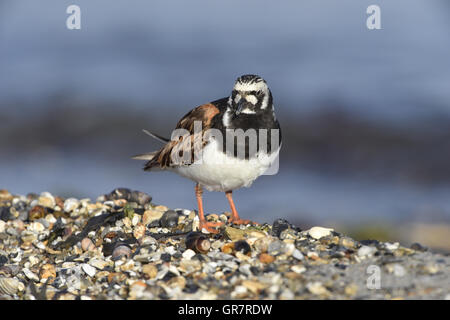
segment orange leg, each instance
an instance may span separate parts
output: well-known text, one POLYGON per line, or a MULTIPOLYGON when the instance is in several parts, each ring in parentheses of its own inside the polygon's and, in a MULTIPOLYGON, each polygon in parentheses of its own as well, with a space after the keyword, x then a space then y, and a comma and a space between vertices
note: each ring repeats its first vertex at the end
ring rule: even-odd
POLYGON ((201 186, 198 184, 196 184, 195 189, 196 196, 198 205, 199 219, 199 227, 200 231, 205 228, 208 232, 213 233, 218 233, 219 231, 213 228, 221 225, 224 223, 214 222, 210 222, 206 221, 204 214, 203 207, 202 198, 202 194, 203 192, 201 186))
POLYGON ((232 216, 233 217, 229 218, 228 222, 236 224, 245 224, 254 223, 252 222, 253 221, 240 219, 239 215, 234 204, 232 197, 232 191, 229 191, 225 192, 230 205, 230 207, 232 211, 232 216))

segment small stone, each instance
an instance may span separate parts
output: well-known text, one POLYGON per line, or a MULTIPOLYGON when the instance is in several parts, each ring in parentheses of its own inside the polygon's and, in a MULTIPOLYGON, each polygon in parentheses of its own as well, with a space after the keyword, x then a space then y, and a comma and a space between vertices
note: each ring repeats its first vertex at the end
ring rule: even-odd
POLYGON ((173 210, 168 210, 162 215, 160 219, 160 223, 161 227, 168 228, 172 228, 178 225, 178 213, 173 210))
POLYGON ((158 220, 162 217, 163 213, 162 211, 154 210, 146 210, 143 215, 142 221, 144 225, 150 224, 151 223, 156 220, 158 220))
POLYGON ((330 294, 329 293, 329 291, 323 286, 321 282, 315 282, 311 283, 308 283, 306 287, 312 294, 317 295, 321 295, 321 296, 330 294))
POLYGON ((327 236, 331 235, 332 231, 334 231, 334 229, 316 226, 312 228, 307 231, 308 235, 317 240, 327 236))
POLYGON ((13 197, 9 192, 9 191, 5 189, 1 189, 0 192, 0 201, 8 201, 12 199, 13 197))
POLYGON ((242 286, 243 286, 247 289, 254 294, 258 294, 267 287, 267 284, 262 283, 257 281, 248 280, 244 280, 243 282, 242 280, 242 286))
POLYGON ((352 283, 352 284, 347 285, 344 290, 345 294, 352 297, 356 295, 358 290, 358 286, 356 284, 352 283))
POLYGON ((128 259, 130 258, 131 254, 131 249, 129 246, 125 245, 119 245, 113 250, 112 254, 112 258, 115 259, 120 259, 121 257, 125 257, 128 259))
POLYGON ((133 234, 136 239, 140 239, 141 238, 145 235, 146 229, 145 225, 141 223, 138 223, 134 229, 133 234))
POLYGON ((90 265, 100 270, 102 270, 106 268, 106 267, 110 265, 110 262, 104 261, 105 260, 96 259, 92 259, 89 263, 90 265))
POLYGON ((397 250, 399 248, 399 244, 398 242, 394 243, 392 243, 386 242, 384 245, 387 250, 392 251, 397 250))
POLYGON ((293 300, 294 298, 295 297, 293 292, 288 289, 284 289, 280 295, 280 300, 293 300))
POLYGON ((428 248, 424 246, 423 246, 419 243, 414 243, 411 245, 411 249, 416 250, 414 251, 419 251, 423 252, 428 250, 428 248))
POLYGON ((23 268, 22 271, 26 277, 30 280, 37 282, 39 282, 39 277, 34 273, 27 268, 23 268))
POLYGON ((129 201, 138 203, 139 205, 143 206, 148 203, 151 202, 152 198, 151 196, 143 192, 137 191, 132 191, 129 198, 129 201))
POLYGON ((37 204, 36 206, 32 207, 29 214, 29 220, 33 221, 36 220, 43 218, 46 215, 47 211, 43 206, 38 206, 37 204))
POLYGON ((250 246, 247 241, 243 240, 239 240, 234 243, 234 250, 237 252, 241 252, 248 255, 250 254, 251 250, 250 246))
POLYGON ((56 206, 56 202, 54 197, 49 193, 44 191, 38 199, 38 204, 44 207, 53 208, 56 206))
POLYGON ((279 240, 271 241, 268 247, 268 250, 267 250, 269 254, 275 255, 280 254, 282 250, 283 242, 279 240))
POLYGON ((253 247, 254 247, 256 251, 263 253, 267 252, 270 243, 270 239, 266 237, 258 239, 254 242, 253 247))
POLYGON ((241 285, 237 285, 234 290, 231 294, 231 297, 234 299, 242 299, 248 296, 248 291, 246 287, 241 285))
POLYGON ((302 273, 306 271, 306 268, 302 265, 295 265, 291 267, 291 270, 296 273, 298 274, 302 273))
POLYGON ((358 249, 357 254, 358 256, 363 258, 364 257, 369 256, 369 257, 373 255, 377 250, 376 248, 367 246, 363 246, 358 249))
POLYGON ((92 251, 96 249, 95 245, 94 244, 91 239, 86 237, 87 238, 83 238, 81 242, 81 247, 83 251, 92 251))
POLYGON ((292 258, 293 257, 298 260, 304 260, 304 255, 297 249, 295 249, 292 254, 292 258))
POLYGON ((187 249, 187 250, 183 252, 182 257, 185 259, 189 260, 194 256, 195 256, 196 253, 192 250, 191 249, 187 249))
POLYGON ((74 198, 69 198, 65 200, 64 204, 64 208, 63 208, 66 213, 69 213, 73 211, 78 208, 80 204, 79 200, 78 200, 74 198))
POLYGON ((225 233, 228 238, 233 241, 235 241, 245 239, 245 231, 243 230, 231 227, 226 227, 225 229, 225 233))
POLYGON ((341 239, 341 242, 342 246, 346 247, 347 248, 355 248, 356 246, 356 242, 352 239, 345 237, 341 239))
POLYGON ((50 284, 53 283, 56 278, 56 272, 55 267, 51 264, 45 264, 41 267, 40 274, 40 282, 42 283, 46 283, 50 284))
POLYGON ((146 264, 142 266, 142 271, 146 276, 149 279, 154 279, 156 276, 158 272, 158 270, 156 266, 152 264, 146 264))
POLYGON ((86 263, 85 263, 81 265, 82 269, 87 275, 91 277, 95 276, 96 272, 96 269, 90 265, 86 263))
POLYGON ((275 220, 272 225, 272 234, 277 237, 280 237, 280 235, 282 232, 290 227, 290 225, 288 221, 280 218, 280 219, 275 220))
POLYGON ((44 231, 45 229, 44 225, 42 223, 38 222, 31 222, 29 226, 29 230, 36 233, 40 233, 44 231))
POLYGON ((0 233, 6 232, 5 231, 6 222, 2 220, 0 220, 0 233))
POLYGON ((275 261, 275 257, 269 254, 265 253, 261 253, 259 256, 259 260, 263 263, 267 264, 271 263, 275 261))

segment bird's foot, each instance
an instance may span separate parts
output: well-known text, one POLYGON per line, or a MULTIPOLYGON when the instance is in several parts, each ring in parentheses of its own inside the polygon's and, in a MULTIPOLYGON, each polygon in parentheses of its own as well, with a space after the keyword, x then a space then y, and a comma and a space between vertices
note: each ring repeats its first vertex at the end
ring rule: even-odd
POLYGON ((219 233, 219 230, 215 229, 215 227, 219 227, 223 225, 223 223, 221 222, 211 222, 204 220, 206 221, 200 221, 199 226, 199 230, 201 231, 204 229, 211 233, 215 234, 219 233))
POLYGON ((259 223, 251 221, 252 220, 239 219, 241 218, 236 219, 232 217, 228 219, 228 223, 230 223, 238 225, 245 225, 250 224, 259 225, 259 223))

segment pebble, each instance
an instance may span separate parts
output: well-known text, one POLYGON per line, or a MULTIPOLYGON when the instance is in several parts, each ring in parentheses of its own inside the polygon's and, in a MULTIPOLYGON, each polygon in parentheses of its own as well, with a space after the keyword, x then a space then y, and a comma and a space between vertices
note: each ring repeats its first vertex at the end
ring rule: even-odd
POLYGON ((322 296, 324 295, 328 295, 329 293, 329 291, 325 288, 321 282, 313 282, 307 284, 307 289, 313 294, 322 296))
POLYGON ((394 243, 392 243, 386 242, 384 245, 387 250, 392 251, 397 250, 399 248, 399 244, 398 242, 394 243))
POLYGON ((155 278, 158 272, 158 270, 155 265, 151 264, 146 264, 142 266, 142 270, 145 275, 150 279, 151 279, 155 278))
POLYGON ((266 264, 274 262, 276 258, 273 256, 269 254, 265 253, 261 253, 259 256, 259 259, 261 262, 266 264))
POLYGON ((39 277, 34 273, 27 268, 23 268, 22 271, 26 277, 30 280, 34 281, 39 282, 39 277))
POLYGON ((192 249, 187 249, 187 250, 183 252, 182 257, 185 259, 189 260, 196 254, 195 251, 191 250, 192 249))
POLYGON ((112 253, 112 257, 115 259, 120 259, 121 257, 130 258, 131 254, 131 249, 126 245, 119 245, 114 249, 112 253))
POLYGON ((55 198, 48 192, 43 192, 38 199, 38 204, 44 207, 52 208, 55 207, 56 203, 55 198))
POLYGON ((55 267, 51 264, 44 264, 41 268, 39 276, 40 276, 40 282, 43 283, 50 283, 50 284, 55 280, 56 276, 56 272, 55 267))
POLYGON ((82 250, 87 251, 92 251, 96 249, 95 245, 94 244, 90 238, 83 238, 81 242, 81 246, 82 250))
POLYGON ((304 255, 297 249, 295 249, 292 254, 292 258, 293 257, 298 260, 304 260, 304 255))
POLYGON ((302 273, 306 271, 306 268, 304 266, 300 265, 295 265, 291 267, 291 270, 294 272, 298 274, 302 273))
POLYGON ((154 210, 146 210, 143 215, 142 221, 144 225, 147 225, 153 222, 154 221, 158 220, 162 217, 163 213, 162 211, 154 210))
POLYGON ((73 198, 69 198, 65 200, 63 209, 64 209, 65 212, 70 213, 79 207, 80 203, 77 199, 73 198))
POLYGON ((96 269, 90 265, 86 263, 85 263, 81 265, 82 269, 87 275, 91 277, 95 276, 96 272, 96 269))
POLYGON ((313 227, 307 231, 308 235, 317 240, 327 236, 331 235, 334 230, 335 229, 320 227, 317 226, 313 227))
POLYGON ((166 228, 171 228, 175 227, 178 223, 178 213, 177 213, 173 210, 167 210, 161 217, 161 218, 159 221, 161 225, 161 227, 166 228))
POLYGON ((373 255, 377 250, 376 248, 368 246, 363 246, 358 249, 357 254, 360 257, 365 257, 369 256, 369 257, 373 255))
MULTIPOLYGON (((25 197, 11 195, 8 204, 0 203, 2 212, 7 211, 6 222, 0 218, 0 297, 8 299, 36 299, 30 290, 25 290, 27 283, 34 281, 40 289, 45 282, 48 299, 77 299, 92 300, 103 298, 112 300, 129 299, 310 299, 390 299, 395 298, 444 299, 448 293, 443 289, 443 280, 449 277, 450 257, 427 250, 417 245, 406 248, 397 243, 386 243, 372 240, 358 242, 329 228, 316 227, 304 232, 285 221, 278 221, 275 226, 261 225, 233 226, 226 222, 218 235, 189 232, 198 218, 194 211, 180 209, 174 210, 145 201, 132 201, 134 191, 122 188, 111 195, 100 196, 98 201, 70 198, 63 202, 61 198, 48 194, 25 197), (367 290, 367 280, 373 270, 370 266, 380 267, 383 280, 383 290, 367 290), (55 206, 47 207, 45 201, 55 199, 55 206), (27 218, 20 220, 20 212, 26 213, 27 218)), ((227 222, 226 214, 210 214, 208 220, 227 222)))

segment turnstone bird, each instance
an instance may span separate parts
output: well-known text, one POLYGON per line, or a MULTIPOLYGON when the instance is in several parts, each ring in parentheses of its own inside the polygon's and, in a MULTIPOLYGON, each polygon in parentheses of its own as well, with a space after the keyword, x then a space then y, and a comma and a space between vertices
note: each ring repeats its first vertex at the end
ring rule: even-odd
POLYGON ((256 75, 243 75, 236 80, 230 96, 198 106, 189 112, 178 122, 170 140, 147 131, 148 134, 164 143, 161 149, 153 152, 132 157, 139 160, 147 160, 144 170, 148 171, 156 169, 161 169, 175 172, 196 182, 195 191, 198 205, 199 225, 200 230, 205 229, 212 233, 218 233, 216 228, 223 223, 209 222, 205 218, 202 200, 202 186, 210 191, 216 191, 225 192, 232 212, 229 222, 236 224, 247 224, 251 221, 240 219, 232 198, 232 191, 242 187, 249 187, 255 179, 264 173, 277 158, 281 145, 281 130, 275 115, 272 95, 265 80, 256 75))

